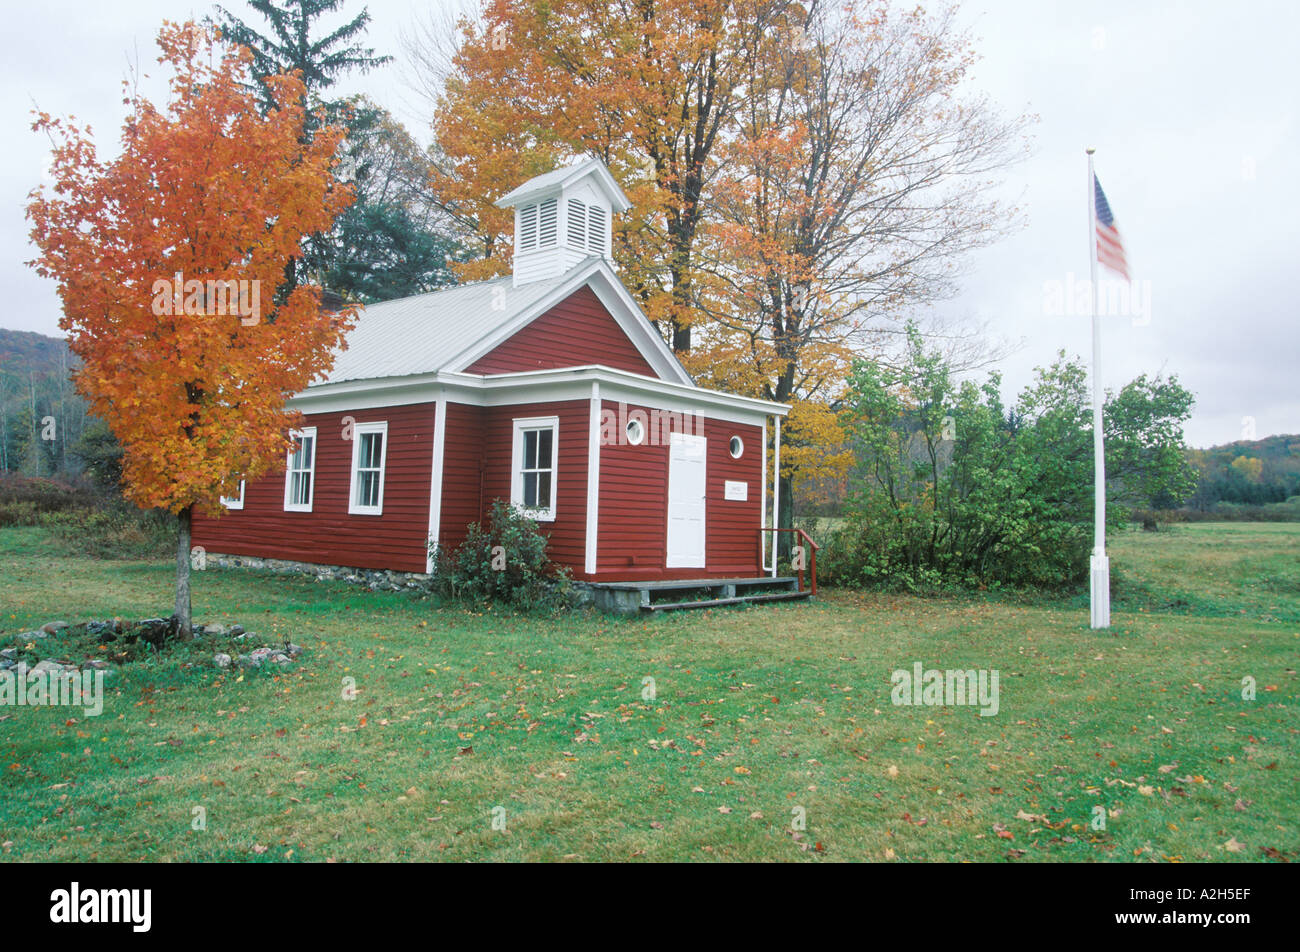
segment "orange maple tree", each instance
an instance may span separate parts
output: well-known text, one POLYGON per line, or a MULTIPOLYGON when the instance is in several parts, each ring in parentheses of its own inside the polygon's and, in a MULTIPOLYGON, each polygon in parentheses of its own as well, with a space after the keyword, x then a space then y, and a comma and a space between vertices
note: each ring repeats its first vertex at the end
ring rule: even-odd
POLYGON ((124 85, 127 109, 118 157, 101 161, 87 129, 39 112, 32 128, 50 135, 53 145, 50 187, 33 190, 27 210, 39 256, 31 263, 41 275, 56 279, 63 309, 60 325, 82 363, 75 382, 94 414, 106 420, 123 449, 123 493, 138 506, 164 508, 178 515, 176 617, 180 632, 190 633, 190 525, 194 509, 220 513, 220 496, 237 494, 239 482, 284 468, 290 430, 300 419, 285 402, 329 368, 355 313, 322 309, 320 288, 306 285, 278 294, 288 260, 300 256, 303 237, 327 229, 353 196, 334 176, 335 152, 345 130, 328 126, 306 136, 302 81, 293 73, 263 80, 275 106, 264 112, 250 83, 250 51, 222 43, 216 30, 167 22, 159 32, 160 62, 171 67, 169 103, 161 110, 124 85))

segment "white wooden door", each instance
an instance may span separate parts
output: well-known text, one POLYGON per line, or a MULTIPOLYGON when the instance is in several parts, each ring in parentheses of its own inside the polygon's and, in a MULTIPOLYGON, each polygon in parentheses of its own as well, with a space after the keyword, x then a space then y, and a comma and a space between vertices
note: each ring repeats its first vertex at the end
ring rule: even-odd
POLYGON ((707 440, 703 437, 672 432, 670 439, 668 483, 666 567, 704 567, 706 539, 706 461, 707 440))

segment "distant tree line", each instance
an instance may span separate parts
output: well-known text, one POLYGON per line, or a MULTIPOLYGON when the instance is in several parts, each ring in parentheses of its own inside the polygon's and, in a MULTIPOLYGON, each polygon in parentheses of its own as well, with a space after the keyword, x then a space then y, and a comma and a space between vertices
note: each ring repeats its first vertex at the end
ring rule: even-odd
POLYGON ((86 402, 75 390, 70 375, 77 363, 61 340, 30 332, 0 329, 0 473, 69 480, 86 475, 108 486, 116 483, 110 464, 114 454, 112 437, 104 423, 89 415, 86 402))
POLYGON ((1230 513, 1233 506, 1255 507, 1275 506, 1300 495, 1300 435, 1276 435, 1257 440, 1244 440, 1204 449, 1189 450, 1188 457, 1198 476, 1196 487, 1186 504, 1188 510, 1198 513, 1230 513))

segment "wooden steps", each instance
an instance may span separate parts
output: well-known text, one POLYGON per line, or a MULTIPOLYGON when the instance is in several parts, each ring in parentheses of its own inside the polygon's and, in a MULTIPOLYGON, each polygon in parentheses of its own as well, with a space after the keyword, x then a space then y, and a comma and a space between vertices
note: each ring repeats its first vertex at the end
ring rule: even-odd
POLYGON ((660 602, 642 606, 642 611, 658 612, 676 610, 707 608, 746 604, 803 599, 810 597, 811 591, 782 592, 739 596, 725 598, 678 602, 660 602))
POLYGON ((798 578, 792 576, 770 577, 759 577, 585 583, 592 600, 602 610, 622 613, 653 612, 730 606, 751 603, 783 601, 807 598, 812 593, 798 590, 798 578))

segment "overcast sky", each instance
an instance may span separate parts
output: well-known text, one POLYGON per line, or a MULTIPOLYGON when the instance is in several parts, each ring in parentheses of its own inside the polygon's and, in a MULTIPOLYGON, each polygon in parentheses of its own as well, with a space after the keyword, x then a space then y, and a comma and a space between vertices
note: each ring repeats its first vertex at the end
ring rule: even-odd
MULTIPOLYGON (((945 315, 983 322, 1018 349, 999 364, 1009 398, 1059 349, 1088 358, 1091 332, 1087 316, 1057 313, 1052 293, 1088 276, 1088 213, 1085 145, 1097 147, 1096 167, 1125 242, 1133 277, 1150 297, 1150 310, 1105 319, 1102 382, 1115 388, 1142 372, 1176 374, 1198 397, 1186 435, 1193 446, 1241 439, 1247 417, 1259 435, 1300 432, 1296 280, 1300 247, 1296 57, 1300 42, 1300 4, 1251 2, 1241 4, 1124 2, 1056 3, 1039 0, 983 0, 962 6, 983 58, 971 85, 1006 110, 1036 113, 1033 156, 1008 172, 1005 193, 1025 207, 1025 228, 969 259, 959 296, 941 306, 945 315)), ((43 179, 49 142, 30 131, 32 103, 55 115, 73 114, 93 127, 104 152, 112 151, 123 115, 119 85, 133 60, 154 68, 154 37, 162 20, 210 14, 211 5, 160 0, 47 0, 10 10, 11 39, 0 62, 6 147, 0 155, 0 274, 7 300, 0 326, 57 335, 59 304, 52 285, 23 264, 34 256, 23 211, 28 191, 43 179)), ((370 0, 372 46, 397 58, 392 66, 346 83, 343 92, 363 91, 395 112, 421 141, 428 141, 428 117, 406 84, 400 37, 439 3, 434 0, 370 0)))

